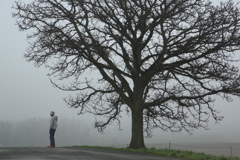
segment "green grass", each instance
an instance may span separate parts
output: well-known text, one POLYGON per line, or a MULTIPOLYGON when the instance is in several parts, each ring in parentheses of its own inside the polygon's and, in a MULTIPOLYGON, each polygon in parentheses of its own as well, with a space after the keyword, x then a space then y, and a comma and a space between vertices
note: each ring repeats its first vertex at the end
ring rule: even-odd
POLYGON ((108 149, 125 151, 136 152, 151 154, 156 155, 168 157, 172 157, 176 158, 192 160, 240 160, 240 158, 236 157, 235 157, 215 156, 202 153, 197 153, 190 151, 174 150, 164 149, 146 148, 139 149, 121 148, 105 147, 95 146, 71 146, 74 147, 84 147, 93 148, 108 149))

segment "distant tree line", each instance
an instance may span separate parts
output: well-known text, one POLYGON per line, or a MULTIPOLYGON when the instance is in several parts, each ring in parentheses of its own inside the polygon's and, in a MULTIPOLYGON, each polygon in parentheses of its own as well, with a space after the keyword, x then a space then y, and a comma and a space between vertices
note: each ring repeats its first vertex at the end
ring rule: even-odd
MULTIPOLYGON (((49 145, 49 135, 48 131, 49 127, 49 119, 32 118, 21 122, 16 122, 0 121, 0 147, 15 147, 30 146, 34 147, 39 146, 45 146, 49 145)), ((103 137, 95 130, 91 126, 87 126, 85 122, 81 122, 75 119, 69 119, 65 118, 63 119, 59 119, 59 124, 56 133, 55 137, 57 146, 61 146, 84 145, 104 145, 103 143, 113 144, 117 142, 116 138, 111 137, 108 137, 107 141, 102 142, 103 137)))

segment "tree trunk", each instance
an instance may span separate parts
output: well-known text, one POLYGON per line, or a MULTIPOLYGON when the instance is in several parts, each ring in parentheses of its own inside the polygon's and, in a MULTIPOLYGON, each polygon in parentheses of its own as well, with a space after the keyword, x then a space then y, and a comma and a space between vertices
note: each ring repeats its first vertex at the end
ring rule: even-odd
POLYGON ((137 149, 144 148, 145 146, 144 142, 143 127, 143 113, 142 109, 132 109, 132 134, 131 141, 129 147, 130 148, 137 149))

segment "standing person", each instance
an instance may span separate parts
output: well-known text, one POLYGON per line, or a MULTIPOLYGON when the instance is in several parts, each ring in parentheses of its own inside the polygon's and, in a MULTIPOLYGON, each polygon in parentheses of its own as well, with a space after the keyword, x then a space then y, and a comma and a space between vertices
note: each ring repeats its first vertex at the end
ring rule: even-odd
POLYGON ((50 148, 54 148, 55 146, 55 142, 54 135, 57 128, 58 117, 53 115, 55 115, 55 114, 52 110, 50 113, 51 118, 50 123, 50 127, 49 131, 50 137, 50 146, 47 147, 50 148))

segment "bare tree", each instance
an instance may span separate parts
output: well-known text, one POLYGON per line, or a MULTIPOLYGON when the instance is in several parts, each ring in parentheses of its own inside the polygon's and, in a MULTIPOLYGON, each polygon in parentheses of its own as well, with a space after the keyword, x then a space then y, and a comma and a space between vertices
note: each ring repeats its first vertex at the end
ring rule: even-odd
POLYGON ((37 67, 44 65, 50 69, 50 76, 58 76, 59 80, 72 79, 68 85, 60 85, 55 82, 51 81, 58 88, 65 91, 75 91, 76 95, 65 99, 68 106, 80 109, 79 115, 87 112, 106 118, 95 122, 95 126, 101 133, 107 125, 115 121, 120 125, 121 113, 125 110, 132 118, 132 136, 129 148, 140 148, 145 147, 144 140, 144 132, 146 137, 151 137, 153 128, 160 128, 164 131, 179 132, 183 130, 190 132, 198 128, 206 128, 210 117, 214 118, 216 122, 221 121, 222 117, 213 105, 215 95, 220 96, 228 101, 232 101, 231 96, 236 95, 240 92, 240 85, 239 68, 235 64, 234 52, 240 49, 240 13, 237 5, 230 1, 214 6, 209 0, 36 0, 30 4, 26 4, 16 1, 13 7, 17 11, 13 14, 21 31, 28 31, 29 47, 24 57, 30 62, 34 62, 37 67))

